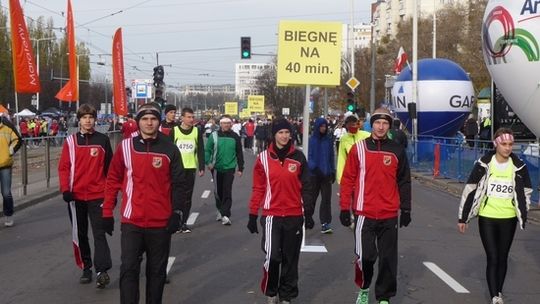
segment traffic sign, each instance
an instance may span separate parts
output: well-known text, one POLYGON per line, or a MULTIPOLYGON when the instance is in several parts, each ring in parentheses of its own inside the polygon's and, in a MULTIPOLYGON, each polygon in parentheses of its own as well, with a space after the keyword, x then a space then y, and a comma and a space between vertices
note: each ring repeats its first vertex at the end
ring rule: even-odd
POLYGON ((349 88, 354 91, 356 88, 360 83, 354 76, 350 78, 346 83, 349 88))
POLYGON ((235 116, 238 115, 238 103, 236 102, 225 102, 225 114, 231 115, 235 116))
POLYGON ((249 111, 253 113, 253 112, 262 113, 266 110, 264 108, 265 96, 263 95, 249 95, 248 98, 248 107, 249 111))
POLYGON ((309 85, 336 86, 340 84, 341 64, 342 23, 334 22, 290 21, 280 21, 279 28, 278 58, 277 71, 277 80, 278 86, 295 85, 309 85))

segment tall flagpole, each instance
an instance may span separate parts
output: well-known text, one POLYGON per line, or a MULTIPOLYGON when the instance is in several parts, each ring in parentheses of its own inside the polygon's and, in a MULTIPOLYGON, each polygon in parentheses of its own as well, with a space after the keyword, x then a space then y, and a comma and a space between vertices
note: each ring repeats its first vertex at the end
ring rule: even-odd
MULTIPOLYGON (((418 69, 417 71, 418 65, 417 67, 418 57, 418 48, 417 50, 418 42, 418 0, 413 0, 413 37, 412 41, 413 57, 412 83, 412 103, 414 103, 414 111, 417 112, 417 99, 418 95, 417 91, 418 69)), ((414 143, 417 141, 417 117, 416 112, 414 115, 412 128, 413 133, 412 135, 414 143)))

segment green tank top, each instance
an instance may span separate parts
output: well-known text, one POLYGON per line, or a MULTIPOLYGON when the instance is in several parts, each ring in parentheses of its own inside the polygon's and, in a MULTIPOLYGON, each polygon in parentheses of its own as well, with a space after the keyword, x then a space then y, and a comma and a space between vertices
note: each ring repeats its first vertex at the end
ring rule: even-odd
POLYGON ((490 175, 487 182, 487 187, 486 198, 479 211, 480 216, 491 218, 509 218, 516 217, 516 211, 514 205, 514 201, 513 164, 510 158, 505 165, 505 167, 501 168, 501 164, 498 164, 494 155, 489 164, 490 171, 490 175))
POLYGON ((181 131, 179 126, 174 126, 174 142, 179 149, 181 154, 184 168, 189 169, 197 169, 197 148, 198 129, 194 126, 190 134, 186 135, 181 131))

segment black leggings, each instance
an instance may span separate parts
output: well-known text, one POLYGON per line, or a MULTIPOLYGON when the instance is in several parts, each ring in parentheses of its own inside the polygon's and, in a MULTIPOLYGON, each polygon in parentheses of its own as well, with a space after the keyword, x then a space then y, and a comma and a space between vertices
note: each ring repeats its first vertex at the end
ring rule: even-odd
POLYGON ((512 243, 516 228, 517 221, 517 217, 505 219, 498 219, 483 217, 479 216, 479 229, 480 235, 487 257, 486 277, 490 294, 490 297, 498 296, 498 293, 502 291, 503 286, 507 270, 507 262, 510 248, 512 243))

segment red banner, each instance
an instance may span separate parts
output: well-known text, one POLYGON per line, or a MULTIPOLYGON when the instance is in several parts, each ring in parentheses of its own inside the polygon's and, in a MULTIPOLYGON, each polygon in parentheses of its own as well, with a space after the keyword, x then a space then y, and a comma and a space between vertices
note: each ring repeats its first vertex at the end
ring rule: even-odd
POLYGON ((13 67, 15 83, 15 91, 19 93, 38 93, 40 90, 40 83, 37 66, 34 59, 34 55, 26 24, 24 18, 21 6, 18 0, 10 0, 10 15, 12 50, 13 67))
POLYGON ((68 0, 67 17, 67 38, 69 57, 68 56, 69 69, 69 73, 70 79, 61 90, 57 93, 55 97, 60 100, 65 101, 77 101, 79 98, 79 94, 78 90, 79 88, 77 60, 76 46, 75 37, 74 24, 74 20, 72 11, 71 0, 68 0))
POLYGON ((128 114, 127 107, 127 99, 125 89, 124 67, 123 56, 123 46, 122 29, 118 28, 115 33, 113 40, 112 54, 113 70, 113 84, 114 112, 118 115, 126 116, 128 114))

